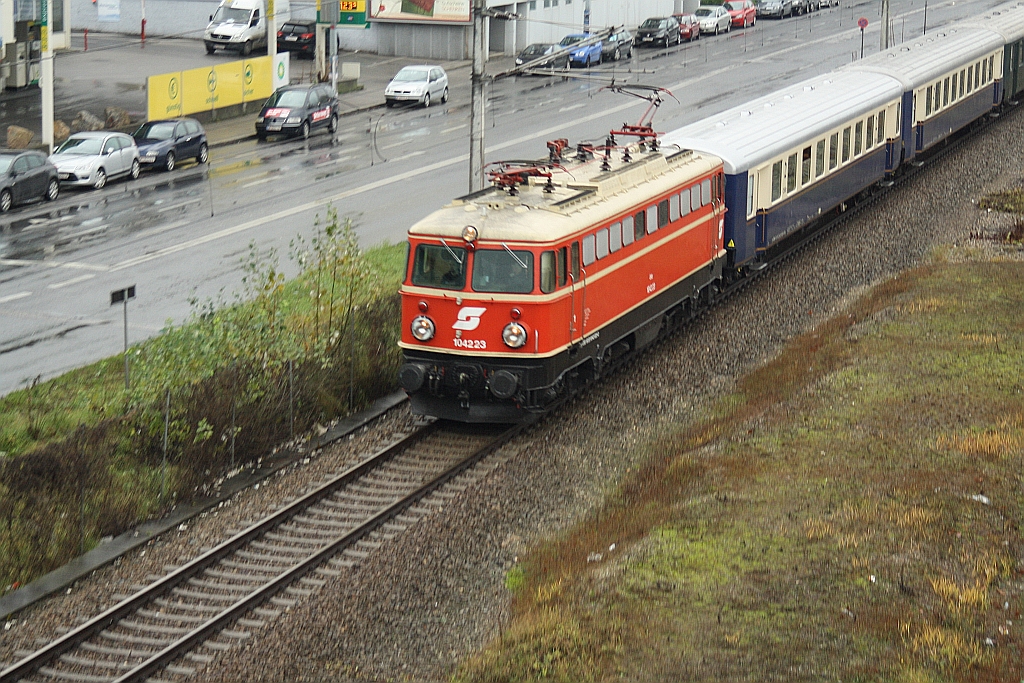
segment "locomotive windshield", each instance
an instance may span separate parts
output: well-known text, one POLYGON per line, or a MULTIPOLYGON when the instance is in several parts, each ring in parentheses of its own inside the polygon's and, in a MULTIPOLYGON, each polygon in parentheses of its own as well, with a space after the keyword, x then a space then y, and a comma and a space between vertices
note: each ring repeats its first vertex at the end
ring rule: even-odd
POLYGON ((421 244, 416 247, 413 268, 412 281, 414 285, 447 289, 460 290, 464 288, 466 279, 466 249, 461 247, 450 247, 446 245, 435 245, 421 244))
POLYGON ((479 249, 475 252, 472 282, 473 291, 501 293, 530 293, 533 289, 533 255, 530 251, 503 249, 479 249))

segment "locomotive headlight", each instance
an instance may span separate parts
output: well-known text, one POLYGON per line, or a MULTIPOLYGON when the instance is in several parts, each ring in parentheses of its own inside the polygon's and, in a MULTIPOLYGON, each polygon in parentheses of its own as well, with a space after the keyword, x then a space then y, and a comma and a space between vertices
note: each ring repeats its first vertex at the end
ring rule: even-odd
POLYGON ((435 326, 432 320, 425 316, 417 316, 412 322, 411 327, 411 331, 414 338, 422 342, 430 341, 435 336, 435 326))
POLYGON ((472 244, 477 239, 478 235, 478 231, 476 227, 471 225, 468 225, 463 228, 462 233, 462 237, 467 244, 472 244))
POLYGON ((505 344, 512 348, 521 348, 526 342, 528 337, 528 333, 523 325, 517 322, 512 322, 505 326, 502 333, 502 337, 505 344))

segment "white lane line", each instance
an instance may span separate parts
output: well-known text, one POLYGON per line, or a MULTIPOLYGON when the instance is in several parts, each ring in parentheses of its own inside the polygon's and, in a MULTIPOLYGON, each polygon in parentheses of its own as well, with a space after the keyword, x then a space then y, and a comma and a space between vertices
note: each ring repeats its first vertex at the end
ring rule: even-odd
POLYGON ((565 112, 580 108, 587 106, 587 103, 578 103, 576 104, 560 108, 559 113, 565 112))
POLYGON ((414 152, 401 156, 393 158, 388 161, 395 162, 400 161, 422 155, 423 155, 427 152, 421 150, 414 152))
POLYGON ((243 188, 248 188, 270 182, 279 176, 269 176, 264 178, 246 183, 241 186, 243 188))
POLYGON ((194 204, 199 204, 205 200, 197 198, 176 204, 163 207, 156 210, 159 212, 164 212, 177 210, 194 204))
POLYGON ((24 291, 19 293, 2 297, 0 297, 0 303, 4 303, 16 300, 27 297, 32 295, 32 292, 24 291))
POLYGON ((94 274, 86 274, 60 282, 49 284, 48 289, 54 290, 89 280, 97 276, 94 274))
POLYGON ((67 268, 85 270, 89 270, 97 272, 107 272, 110 266, 102 265, 98 265, 76 262, 43 261, 22 259, 0 259, 0 265, 19 266, 39 266, 51 268, 67 268))
POLYGON ((439 134, 445 134, 466 128, 468 127, 468 123, 444 129, 439 134))
POLYGON ((320 168, 341 163, 348 160, 352 158, 351 155, 344 156, 333 159, 316 164, 315 165, 316 168, 320 168))
POLYGON ((380 150, 385 150, 409 144, 409 140, 403 140, 398 142, 391 144, 379 147, 380 150))

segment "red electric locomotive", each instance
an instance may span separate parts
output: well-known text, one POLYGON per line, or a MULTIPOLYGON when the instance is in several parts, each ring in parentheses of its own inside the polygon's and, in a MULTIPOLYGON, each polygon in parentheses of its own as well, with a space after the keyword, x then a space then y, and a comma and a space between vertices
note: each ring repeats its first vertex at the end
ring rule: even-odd
POLYGON ((701 297, 710 298, 720 281, 726 254, 723 243, 723 167, 720 158, 678 149, 661 149, 650 126, 629 126, 614 132, 605 145, 566 150, 566 140, 549 141, 549 159, 535 163, 502 163, 490 172, 491 186, 458 199, 415 224, 408 232, 409 258, 401 293, 403 305, 401 386, 409 393, 414 413, 467 422, 516 422, 543 412, 648 343, 679 318, 690 315, 701 297), (615 146, 614 135, 639 136, 639 143, 615 146))

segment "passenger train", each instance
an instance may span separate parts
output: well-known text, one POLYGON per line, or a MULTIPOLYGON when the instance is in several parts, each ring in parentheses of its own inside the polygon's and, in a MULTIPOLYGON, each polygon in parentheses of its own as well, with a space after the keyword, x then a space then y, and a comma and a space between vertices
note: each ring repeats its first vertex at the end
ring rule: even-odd
POLYGON ((566 140, 549 141, 547 160, 495 165, 489 187, 456 200, 409 228, 409 258, 401 291, 403 314, 399 383, 409 395, 414 413, 467 422, 516 422, 541 414, 712 302, 730 286, 764 268, 783 250, 808 237, 815 229, 943 144, 947 138, 1014 104, 1024 88, 1024 1, 1000 6, 975 19, 958 23, 660 136, 645 122, 613 132, 604 144, 569 147, 566 140))

